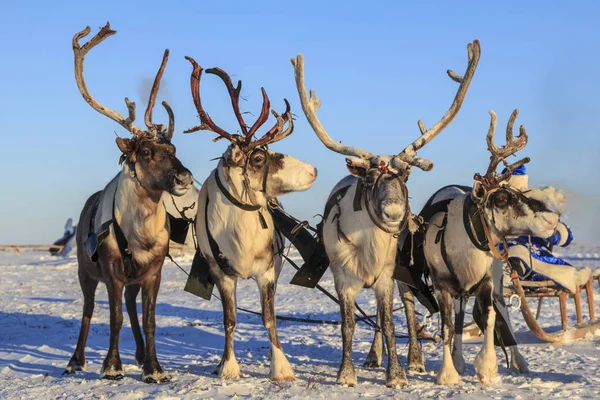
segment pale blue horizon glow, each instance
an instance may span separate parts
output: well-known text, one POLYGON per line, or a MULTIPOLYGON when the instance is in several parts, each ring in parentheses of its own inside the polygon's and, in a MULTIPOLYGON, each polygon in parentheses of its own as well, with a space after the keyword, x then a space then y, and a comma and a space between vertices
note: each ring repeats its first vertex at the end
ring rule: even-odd
MULTIPOLYGON (((3 140, 1 154, 0 243, 49 243, 59 237, 68 216, 77 221, 86 198, 103 187, 119 170, 115 135, 128 136, 122 128, 87 105, 78 92, 73 75, 72 35, 90 24, 90 39, 107 20, 118 33, 94 48, 86 57, 85 76, 91 93, 100 103, 125 114, 124 96, 138 103, 138 126, 142 125, 147 93, 165 48, 171 51, 158 99, 169 101, 176 114, 175 144, 181 161, 203 182, 215 165, 210 159, 220 156, 227 143, 212 143, 212 132, 180 133, 198 122, 189 89, 190 64, 183 57, 189 54, 205 68, 219 66, 243 82, 244 109, 257 116, 261 105, 260 87, 264 85, 274 109, 281 112, 285 96, 297 117, 293 135, 271 147, 317 166, 320 175, 310 191, 282 196, 285 207, 300 218, 316 223, 312 216, 322 212, 327 194, 346 173, 344 157, 330 152, 318 141, 301 110, 289 59, 303 52, 307 87, 315 89, 323 104, 317 114, 333 139, 377 153, 398 153, 419 135, 418 118, 431 127, 447 111, 458 86, 445 75, 446 68, 462 74, 467 64, 466 44, 477 37, 481 43, 481 60, 461 111, 449 127, 419 153, 436 164, 431 172, 415 171, 408 182, 412 207, 416 212, 437 188, 452 183, 471 185, 474 172, 485 172, 489 156, 485 143, 490 108, 498 114, 497 144, 501 144, 507 119, 514 108, 521 110, 516 125, 524 124, 531 140, 520 155, 532 157, 528 167, 531 186, 551 184, 571 194, 566 220, 574 230, 576 241, 599 242, 600 217, 596 209, 600 201, 600 84, 598 51, 600 3, 591 1, 567 2, 528 1, 402 2, 395 1, 211 2, 117 2, 32 2, 3 2, 0 30, 4 58, 0 66, 0 130, 3 140)), ((225 128, 235 132, 236 121, 221 80, 206 76, 201 87, 204 103, 212 118, 225 128)), ((162 107, 156 107, 154 121, 167 120, 162 107)))

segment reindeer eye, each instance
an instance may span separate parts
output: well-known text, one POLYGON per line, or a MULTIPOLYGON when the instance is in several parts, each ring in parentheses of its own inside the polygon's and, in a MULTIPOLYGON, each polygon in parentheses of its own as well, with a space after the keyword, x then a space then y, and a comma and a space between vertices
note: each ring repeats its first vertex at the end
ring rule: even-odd
POLYGON ((255 154, 252 158, 253 163, 257 164, 261 164, 265 159, 264 155, 259 153, 260 154, 255 154))
POLYGON ((150 158, 152 154, 152 150, 146 147, 144 148, 142 148, 140 152, 140 155, 145 158, 150 158))

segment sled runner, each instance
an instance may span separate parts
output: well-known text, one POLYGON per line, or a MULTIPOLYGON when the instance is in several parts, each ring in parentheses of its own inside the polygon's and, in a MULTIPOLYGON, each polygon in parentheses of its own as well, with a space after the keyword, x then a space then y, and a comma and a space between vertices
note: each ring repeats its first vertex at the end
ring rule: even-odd
POLYGON ((595 334, 596 331, 600 331, 600 321, 595 320, 595 313, 593 299, 593 279, 591 276, 585 285, 578 285, 576 292, 572 294, 574 298, 575 302, 577 324, 573 327, 568 327, 567 305, 566 303, 570 293, 566 290, 558 285, 553 281, 524 281, 520 280, 516 271, 512 271, 511 276, 513 287, 504 292, 509 295, 515 294, 519 297, 521 304, 520 308, 524 319, 532 333, 538 338, 543 341, 555 343, 560 343, 584 338, 588 333, 595 334), (560 306, 561 318, 561 330, 554 332, 548 332, 541 327, 529 306, 527 298, 538 298, 539 306, 544 297, 558 297, 560 306), (589 314, 589 321, 584 324, 583 321, 581 299, 581 293, 584 288, 586 292, 589 314))

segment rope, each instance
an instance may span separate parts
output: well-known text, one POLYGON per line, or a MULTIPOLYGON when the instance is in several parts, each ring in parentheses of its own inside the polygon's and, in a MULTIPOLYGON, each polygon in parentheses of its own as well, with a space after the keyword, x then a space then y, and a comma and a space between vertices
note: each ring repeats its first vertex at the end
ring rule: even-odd
MULTIPOLYGON (((341 325, 341 321, 315 319, 276 315, 276 319, 283 321, 309 323, 327 325, 341 325)), ((365 323, 378 331, 382 329, 370 319, 374 317, 368 315, 355 303, 356 308, 364 315, 355 319, 355 321, 365 323)), ((262 313, 240 307, 236 307, 239 311, 258 316, 262 316, 262 313)), ((189 273, 174 260, 170 254, 167 254, 168 259, 172 262, 189 277, 189 273)), ((323 293, 339 304, 339 300, 324 289, 318 285, 317 286, 323 293)), ((396 334, 396 338, 406 339, 410 336, 396 334)), ((419 338, 419 341, 425 340, 432 341, 436 341, 432 338, 419 338)), ((295 267, 297 267, 292 260, 281 254, 283 256, 295 267)), ((212 296, 218 300, 221 301, 220 297, 213 293, 212 296)), ((402 310, 403 306, 393 310, 394 311, 402 310)), ((288 247, 288 254, 290 249, 288 247)))

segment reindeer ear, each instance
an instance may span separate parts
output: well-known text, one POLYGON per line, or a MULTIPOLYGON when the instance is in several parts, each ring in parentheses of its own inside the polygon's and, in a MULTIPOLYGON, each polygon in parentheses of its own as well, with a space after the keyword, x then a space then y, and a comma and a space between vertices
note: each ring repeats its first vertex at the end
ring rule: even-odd
POLYGON ((240 167, 244 165, 244 153, 240 147, 235 143, 230 144, 225 152, 224 155, 225 164, 231 166, 238 166, 240 167))
POLYGON ((351 175, 358 177, 361 177, 365 176, 368 168, 369 162, 365 160, 359 158, 351 157, 346 158, 346 166, 351 175))
POLYGON ((131 140, 126 138, 117 137, 116 139, 116 143, 120 150, 123 154, 128 154, 130 151, 130 144, 131 140))
POLYGON ((480 181, 475 181, 473 187, 472 196, 474 200, 478 203, 482 201, 485 196, 486 192, 486 191, 483 185, 480 181))

